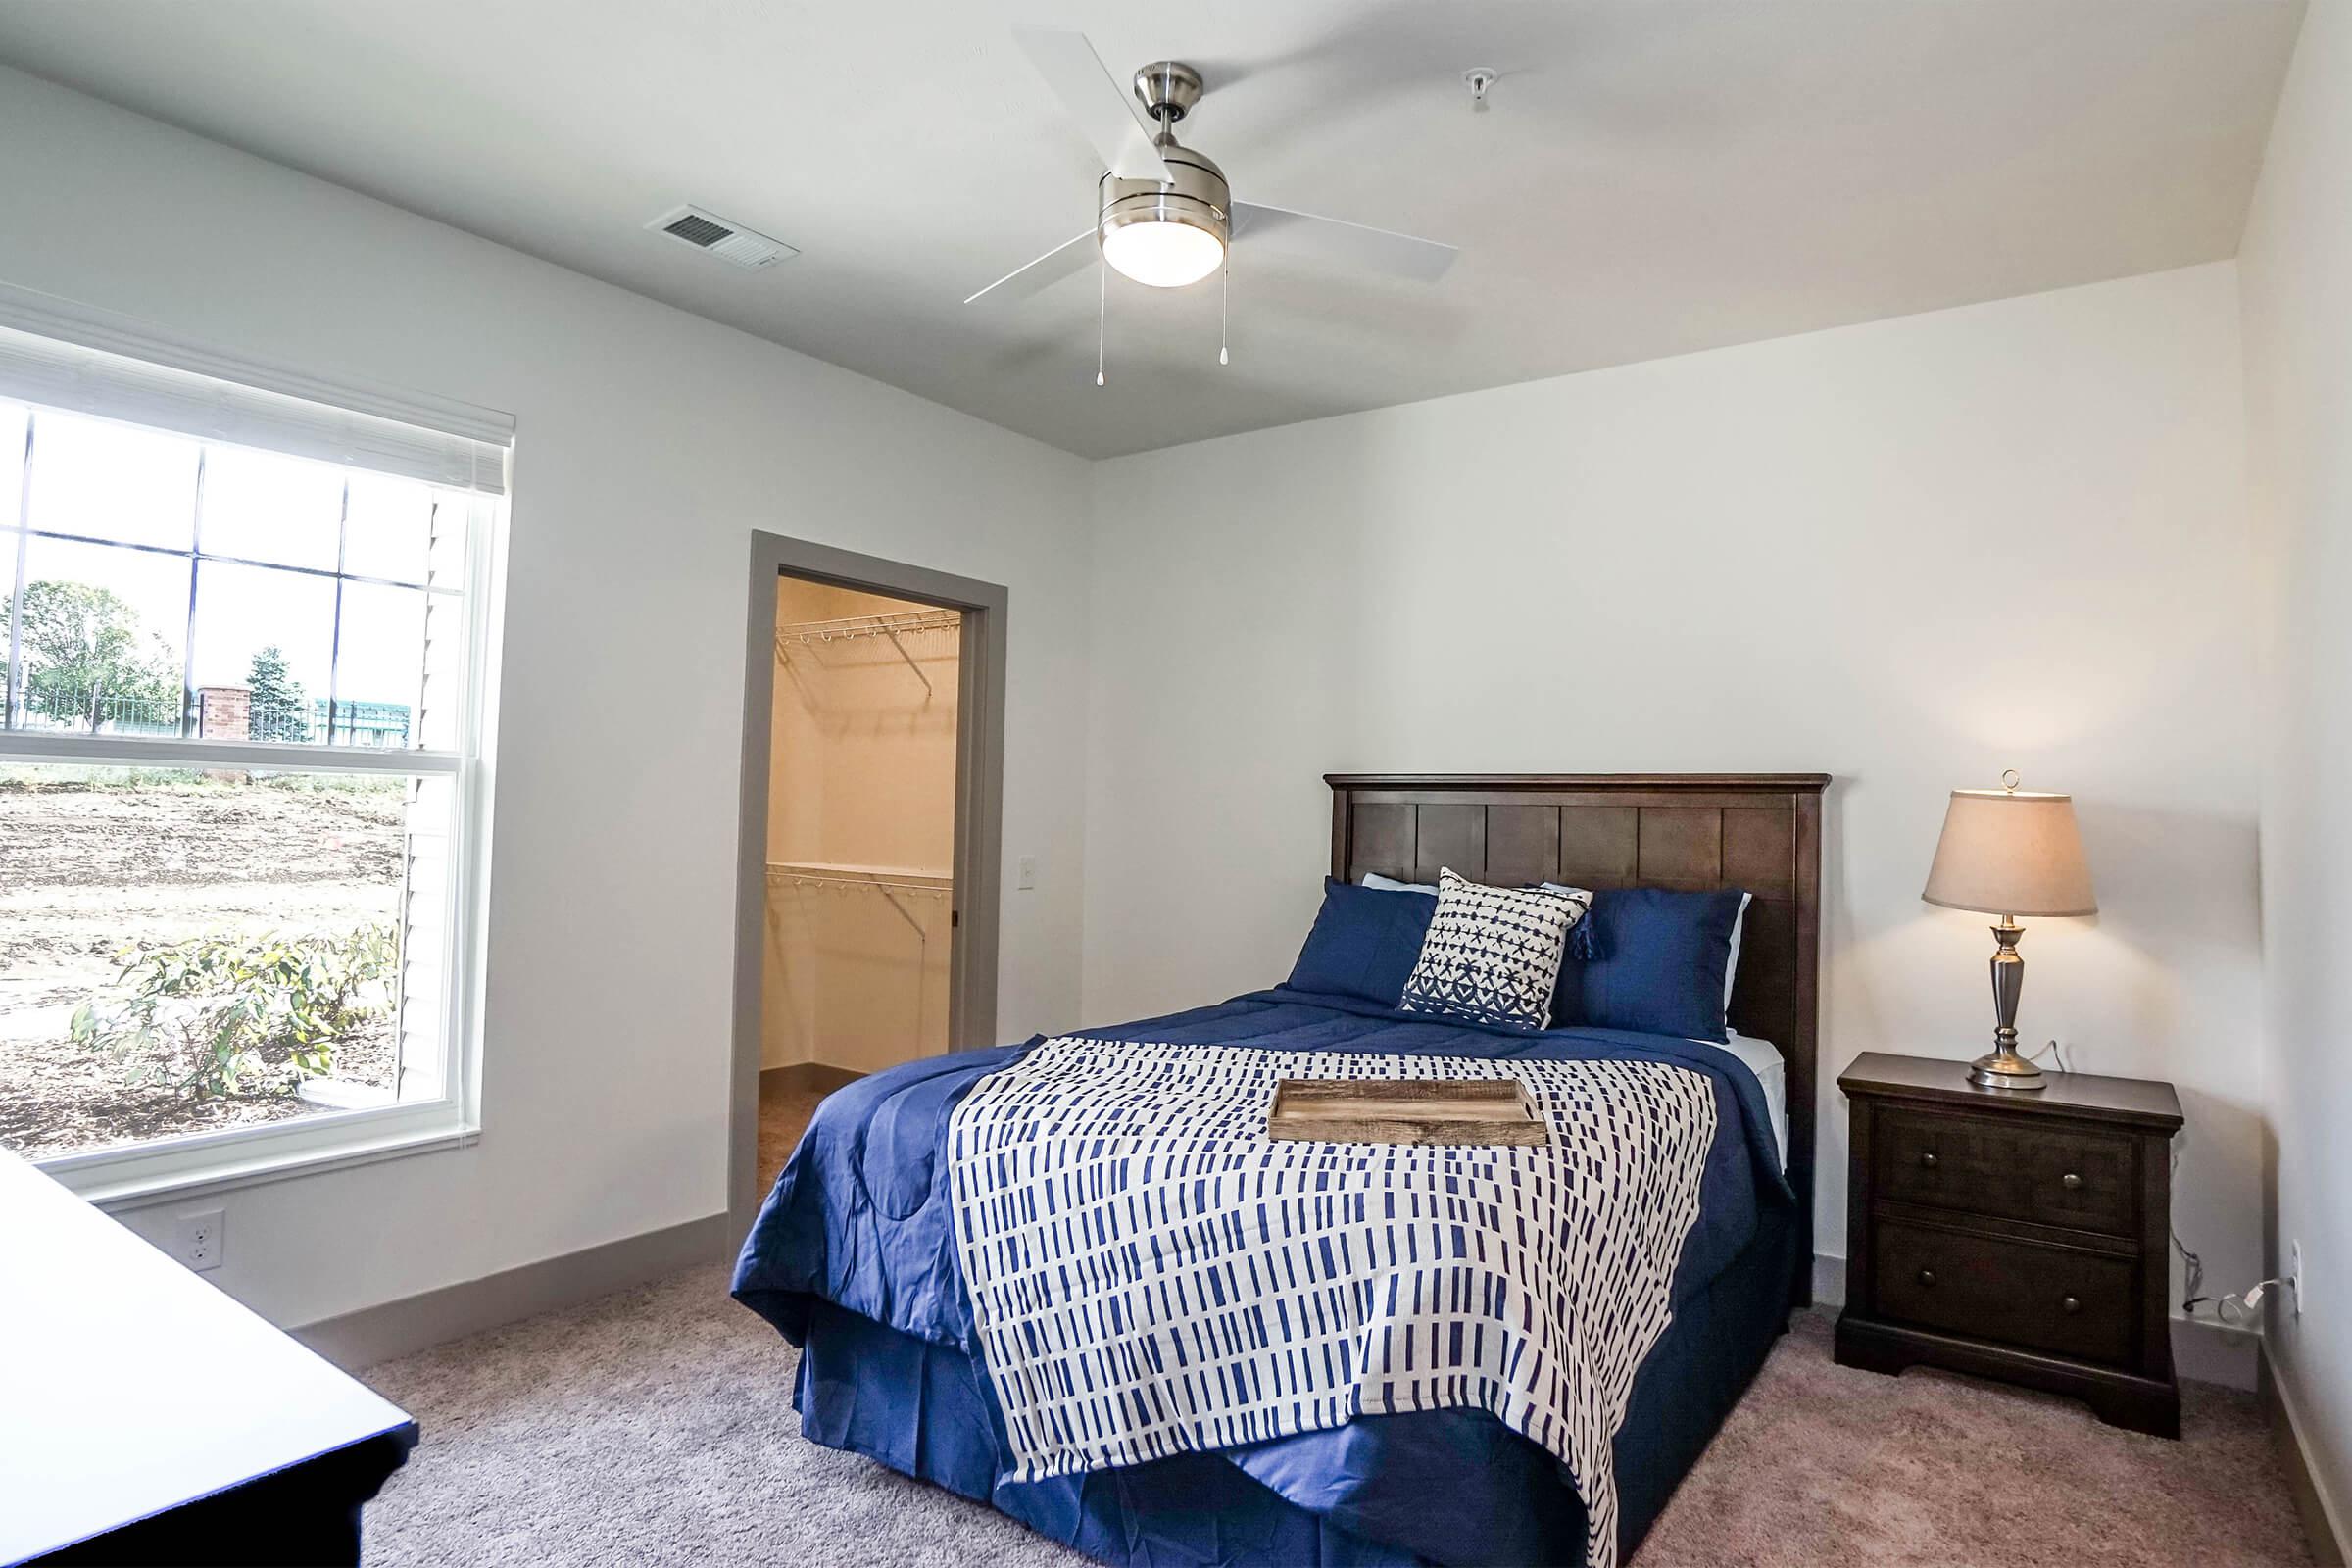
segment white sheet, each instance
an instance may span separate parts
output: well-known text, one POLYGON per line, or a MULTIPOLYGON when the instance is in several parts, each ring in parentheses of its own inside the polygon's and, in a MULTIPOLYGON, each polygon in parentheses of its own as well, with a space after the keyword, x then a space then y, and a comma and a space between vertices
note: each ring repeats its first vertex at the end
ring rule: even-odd
POLYGON ((1789 1137, 1785 1061, 1775 1046, 1730 1031, 1728 1043, 1716 1047, 1738 1057, 1758 1079, 1771 1115, 1783 1169, 1787 1168, 1789 1137))

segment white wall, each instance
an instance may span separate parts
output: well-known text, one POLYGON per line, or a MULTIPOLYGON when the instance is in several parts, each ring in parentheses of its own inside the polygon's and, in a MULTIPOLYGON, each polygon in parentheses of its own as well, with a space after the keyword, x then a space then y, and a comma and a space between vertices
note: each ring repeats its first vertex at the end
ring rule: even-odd
POLYGON ((2262 570, 2267 760, 2261 823, 2270 1108, 2276 1142, 2276 1203, 2269 1264, 2275 1272, 2292 1242, 2301 1242, 2309 1313, 2271 1312, 2272 1358, 2321 1487, 2338 1509, 2352 1504, 2352 1320, 2342 1313, 2352 1283, 2352 1144, 2343 1131, 2352 1114, 2352 970, 2344 952, 2352 917, 2352 829, 2344 810, 2352 790, 2352 7, 2331 0, 2310 7, 2276 122, 2241 253, 2250 473, 2262 570))
POLYGON ((2059 1035, 2077 1068, 2173 1079, 2186 1103, 2177 1221, 2221 1280, 2254 1278, 2260 1202, 2255 720, 2234 270, 2223 264, 1274 429, 1100 464, 1094 473, 1094 611, 1084 1010, 1089 1021, 1138 1015, 1279 981, 1311 920, 1328 856, 1328 770, 1825 770, 1838 776, 1827 805, 1820 1248, 1842 1252, 1845 1121, 1834 1073, 1863 1049, 1962 1057, 1989 1047, 1988 922, 1919 903, 1947 790, 2022 768, 2029 786, 2075 791, 2103 911, 2095 921, 2031 921, 2022 1027, 2033 1044, 2059 1035))
MULTIPOLYGON (((1040 888, 1004 894, 999 1029, 1007 1038, 1073 1021, 1077 991, 1084 641, 1084 466, 1077 460, 887 387, 10 71, 0 74, 0 279, 146 318, 170 330, 318 375, 393 383, 509 411, 517 420, 498 760, 482 1132, 478 1147, 253 1188, 230 1199, 223 1285, 280 1323, 301 1323, 723 1210, 744 611, 750 531, 771 529, 1008 585, 1010 596, 1004 854, 1039 856, 1040 888)), ((789 268, 742 279, 744 288, 791 289, 789 268)), ((131 1219, 161 1234, 162 1210, 131 1219)))

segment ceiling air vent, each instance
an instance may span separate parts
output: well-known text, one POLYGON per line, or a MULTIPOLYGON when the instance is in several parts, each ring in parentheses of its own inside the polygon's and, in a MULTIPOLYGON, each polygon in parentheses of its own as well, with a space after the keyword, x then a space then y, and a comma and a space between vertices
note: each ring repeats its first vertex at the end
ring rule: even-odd
POLYGON ((794 247, 700 209, 686 205, 661 216, 645 225, 744 269, 758 270, 800 254, 794 247))

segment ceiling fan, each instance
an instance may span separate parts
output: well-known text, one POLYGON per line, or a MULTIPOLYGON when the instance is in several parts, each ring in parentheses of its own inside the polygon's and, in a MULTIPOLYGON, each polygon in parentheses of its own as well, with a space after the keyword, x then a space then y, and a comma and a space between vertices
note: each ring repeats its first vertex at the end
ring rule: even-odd
POLYGON ((964 303, 1005 300, 1034 292, 1097 260, 1135 281, 1158 288, 1179 288, 1200 281, 1225 268, 1229 246, 1240 241, 1284 249, 1334 265, 1427 282, 1442 277, 1458 252, 1453 246, 1289 209, 1232 200, 1226 176, 1213 160, 1177 142, 1173 128, 1200 101, 1205 85, 1199 72, 1180 61, 1160 61, 1144 67, 1133 76, 1132 93, 1122 92, 1084 34, 1075 31, 1016 26, 1015 39, 1104 163, 1095 225, 975 292, 964 303))

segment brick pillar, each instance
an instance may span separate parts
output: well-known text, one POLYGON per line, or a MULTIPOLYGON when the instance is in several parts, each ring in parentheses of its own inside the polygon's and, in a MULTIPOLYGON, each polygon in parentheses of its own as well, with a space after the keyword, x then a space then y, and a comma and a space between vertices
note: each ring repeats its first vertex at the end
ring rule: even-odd
POLYGON ((245 687, 205 687, 198 691, 199 720, 199 739, 250 740, 250 691, 245 687))

